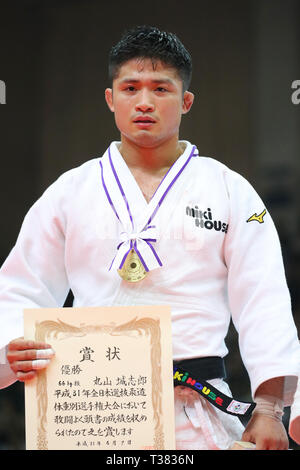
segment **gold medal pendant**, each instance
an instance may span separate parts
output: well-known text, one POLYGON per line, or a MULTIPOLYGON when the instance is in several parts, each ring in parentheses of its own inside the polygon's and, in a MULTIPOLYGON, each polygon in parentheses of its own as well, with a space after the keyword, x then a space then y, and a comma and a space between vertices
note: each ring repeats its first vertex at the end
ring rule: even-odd
POLYGON ((131 282, 137 282, 145 278, 147 274, 147 272, 144 267, 139 257, 133 248, 128 254, 124 263, 122 269, 118 269, 118 272, 122 279, 131 282))

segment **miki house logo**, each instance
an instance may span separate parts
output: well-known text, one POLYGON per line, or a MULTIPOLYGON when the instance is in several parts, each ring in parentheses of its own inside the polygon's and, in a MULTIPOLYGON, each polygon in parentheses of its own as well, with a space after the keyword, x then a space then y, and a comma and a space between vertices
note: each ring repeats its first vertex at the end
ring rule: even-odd
POLYGON ((197 205, 194 208, 186 207, 186 215, 193 217, 195 220, 195 225, 200 228, 204 228, 208 230, 213 230, 222 232, 227 233, 228 229, 228 224, 219 220, 214 220, 211 208, 208 208, 203 211, 199 209, 197 205))
POLYGON ((188 372, 179 370, 175 367, 173 370, 173 379, 177 385, 184 385, 188 386, 193 389, 199 393, 201 393, 221 407, 223 404, 223 398, 217 395, 212 390, 195 379, 192 378, 188 372))

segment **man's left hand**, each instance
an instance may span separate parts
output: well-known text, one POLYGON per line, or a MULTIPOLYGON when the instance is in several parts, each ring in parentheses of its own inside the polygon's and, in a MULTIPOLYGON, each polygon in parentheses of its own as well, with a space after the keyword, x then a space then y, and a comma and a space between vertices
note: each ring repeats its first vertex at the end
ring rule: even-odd
POLYGON ((254 413, 251 418, 242 436, 242 441, 252 442, 252 443, 256 444, 256 450, 287 450, 289 446, 288 437, 284 426, 282 422, 259 413, 254 413))

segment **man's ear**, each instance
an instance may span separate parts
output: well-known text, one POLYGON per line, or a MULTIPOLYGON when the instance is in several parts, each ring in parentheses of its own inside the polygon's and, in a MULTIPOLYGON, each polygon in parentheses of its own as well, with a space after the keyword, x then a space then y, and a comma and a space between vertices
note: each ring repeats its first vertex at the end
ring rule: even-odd
POLYGON ((182 113, 185 114, 189 112, 194 101, 194 94, 188 91, 185 91, 184 94, 183 98, 182 113))
POLYGON ((107 88, 105 91, 105 99, 108 106, 110 110, 110 111, 114 112, 113 99, 112 93, 112 89, 111 88, 107 88))

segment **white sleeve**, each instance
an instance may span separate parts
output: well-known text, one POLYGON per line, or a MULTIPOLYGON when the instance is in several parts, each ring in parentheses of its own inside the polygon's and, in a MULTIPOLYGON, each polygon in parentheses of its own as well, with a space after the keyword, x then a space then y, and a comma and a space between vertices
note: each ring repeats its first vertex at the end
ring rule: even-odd
POLYGON ((23 335, 23 308, 55 307, 62 306, 66 298, 69 288, 64 262, 64 234, 65 228, 64 205, 64 194, 68 190, 65 178, 61 177, 57 182, 50 186, 40 199, 34 204, 25 217, 16 243, 0 270, 0 348, 5 347, 9 341, 23 335))
POLYGON ((296 328, 291 310, 291 303, 289 291, 287 286, 279 238, 273 222, 268 211, 264 214, 265 206, 251 185, 242 177, 234 172, 226 175, 230 202, 230 216, 229 227, 225 244, 225 261, 228 268, 228 296, 233 322, 238 332, 241 357, 249 375, 253 397, 260 384, 269 379, 285 375, 285 406, 291 404, 296 387, 299 370, 300 358, 300 351, 296 328), (259 221, 255 220, 248 221, 253 214, 260 216, 259 221))

